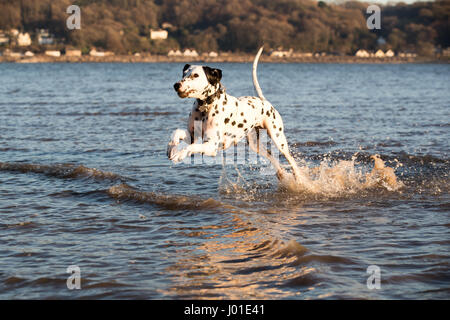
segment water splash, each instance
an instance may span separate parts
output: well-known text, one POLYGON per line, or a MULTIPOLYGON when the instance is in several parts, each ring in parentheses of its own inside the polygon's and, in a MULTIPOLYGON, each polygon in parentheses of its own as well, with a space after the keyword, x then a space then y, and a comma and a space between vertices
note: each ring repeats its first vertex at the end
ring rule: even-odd
POLYGON ((281 187, 295 193, 307 193, 328 196, 339 196, 357 193, 362 190, 374 188, 382 188, 389 191, 396 191, 403 187, 403 183, 396 176, 393 168, 386 166, 384 161, 377 155, 370 156, 374 162, 374 166, 372 170, 368 172, 366 168, 357 166, 356 159, 356 155, 354 155, 351 160, 339 160, 335 162, 330 162, 326 160, 322 160, 318 166, 309 166, 304 162, 300 169, 303 175, 295 179, 292 174, 286 175, 280 182, 281 187))
MULTIPOLYGON (((386 165, 379 155, 371 155, 369 160, 373 161, 373 166, 366 163, 361 164, 356 159, 359 154, 354 154, 350 160, 331 160, 327 158, 321 160, 318 165, 306 160, 302 160, 299 164, 301 176, 296 179, 292 173, 285 172, 279 181, 279 191, 308 197, 319 198, 339 197, 356 195, 365 190, 374 191, 379 190, 391 192, 400 192, 405 184, 395 175, 395 170, 404 165, 397 160, 394 168, 386 165)), ((242 199, 244 195, 251 200, 257 191, 258 187, 253 183, 247 181, 236 166, 235 169, 237 173, 235 181, 229 177, 229 173, 227 173, 224 166, 219 183, 219 189, 222 194, 240 194, 242 199)))

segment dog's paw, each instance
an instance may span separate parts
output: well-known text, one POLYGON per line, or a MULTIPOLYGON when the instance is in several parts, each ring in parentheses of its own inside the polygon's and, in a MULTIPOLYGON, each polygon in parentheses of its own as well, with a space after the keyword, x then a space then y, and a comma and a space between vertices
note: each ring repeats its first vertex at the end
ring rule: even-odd
POLYGON ((170 159, 174 156, 177 151, 176 147, 178 146, 176 145, 171 142, 172 143, 169 143, 167 147, 167 151, 166 153, 168 158, 170 159))
POLYGON ((168 158, 175 163, 177 163, 181 161, 185 158, 191 155, 191 153, 190 151, 186 149, 183 149, 177 152, 173 152, 173 154, 168 158))

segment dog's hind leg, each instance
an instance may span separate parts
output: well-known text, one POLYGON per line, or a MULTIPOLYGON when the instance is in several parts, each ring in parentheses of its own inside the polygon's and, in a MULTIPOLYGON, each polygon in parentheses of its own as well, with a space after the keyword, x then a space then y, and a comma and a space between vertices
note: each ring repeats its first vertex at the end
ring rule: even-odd
POLYGON ((284 133, 283 128, 283 124, 280 116, 275 109, 276 114, 279 118, 274 127, 274 123, 268 124, 266 122, 264 128, 268 129, 267 130, 268 134, 280 152, 284 155, 291 167, 294 175, 297 181, 303 178, 307 178, 302 173, 295 160, 292 156, 289 150, 287 140, 284 133))
POLYGON ((267 150, 264 146, 260 145, 259 140, 259 129, 255 127, 255 130, 250 131, 247 136, 247 140, 250 148, 251 149, 255 152, 267 158, 271 163, 275 169, 276 170, 276 174, 278 179, 281 180, 285 177, 286 173, 285 171, 280 165, 279 161, 273 157, 269 150, 267 150))

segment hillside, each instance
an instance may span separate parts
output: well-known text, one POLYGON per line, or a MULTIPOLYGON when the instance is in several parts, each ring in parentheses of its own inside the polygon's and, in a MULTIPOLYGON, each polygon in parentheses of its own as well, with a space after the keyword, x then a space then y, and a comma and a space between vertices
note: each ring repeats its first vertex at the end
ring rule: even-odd
MULTIPOLYGON (((365 12, 368 5, 360 2, 347 2, 339 5, 309 0, 120 0, 19 0, 0 0, 0 29, 5 31, 13 28, 30 33, 34 40, 38 29, 49 29, 58 41, 50 47, 61 48, 71 46, 87 52, 94 47, 119 53, 145 52, 166 54, 170 49, 193 48, 200 52, 215 51, 252 52, 262 43, 271 48, 281 47, 306 52, 328 52, 338 54, 353 54, 359 47, 370 50, 391 48, 396 51, 413 51, 423 56, 432 55, 436 48, 446 48, 450 46, 450 1, 443 0, 405 5, 383 6, 381 13, 381 30, 367 30, 366 21, 368 16, 365 12), (71 3, 81 7, 81 30, 68 30, 66 26, 66 9, 71 3), (150 29, 159 29, 164 24, 170 35, 167 40, 149 40, 150 29), (386 43, 377 41, 382 37, 386 43)), ((40 52, 44 49, 33 40, 33 49, 40 52)))

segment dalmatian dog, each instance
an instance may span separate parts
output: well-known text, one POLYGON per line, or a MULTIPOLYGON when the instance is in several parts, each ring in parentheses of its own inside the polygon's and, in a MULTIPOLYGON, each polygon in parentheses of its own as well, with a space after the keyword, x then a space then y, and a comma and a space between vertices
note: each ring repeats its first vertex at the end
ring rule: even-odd
POLYGON ((258 97, 251 96, 235 97, 228 94, 221 83, 222 75, 222 70, 203 66, 186 64, 183 69, 182 80, 174 84, 174 88, 180 98, 196 98, 189 116, 187 130, 176 129, 173 133, 167 149, 168 158, 176 163, 193 154, 197 153, 215 157, 218 151, 226 149, 246 137, 249 145, 252 150, 267 158, 276 169, 277 177, 281 180, 287 174, 268 149, 259 147, 254 138, 260 129, 266 129, 268 135, 287 160, 292 168, 296 179, 300 178, 300 170, 289 151, 288 144, 283 131, 284 127, 282 119, 279 113, 263 95, 256 74, 258 60, 263 50, 262 46, 256 55, 253 65, 253 83, 258 97), (194 142, 194 125, 201 122, 203 143, 194 142), (188 144, 186 148, 180 150, 176 148, 182 140, 188 144))

